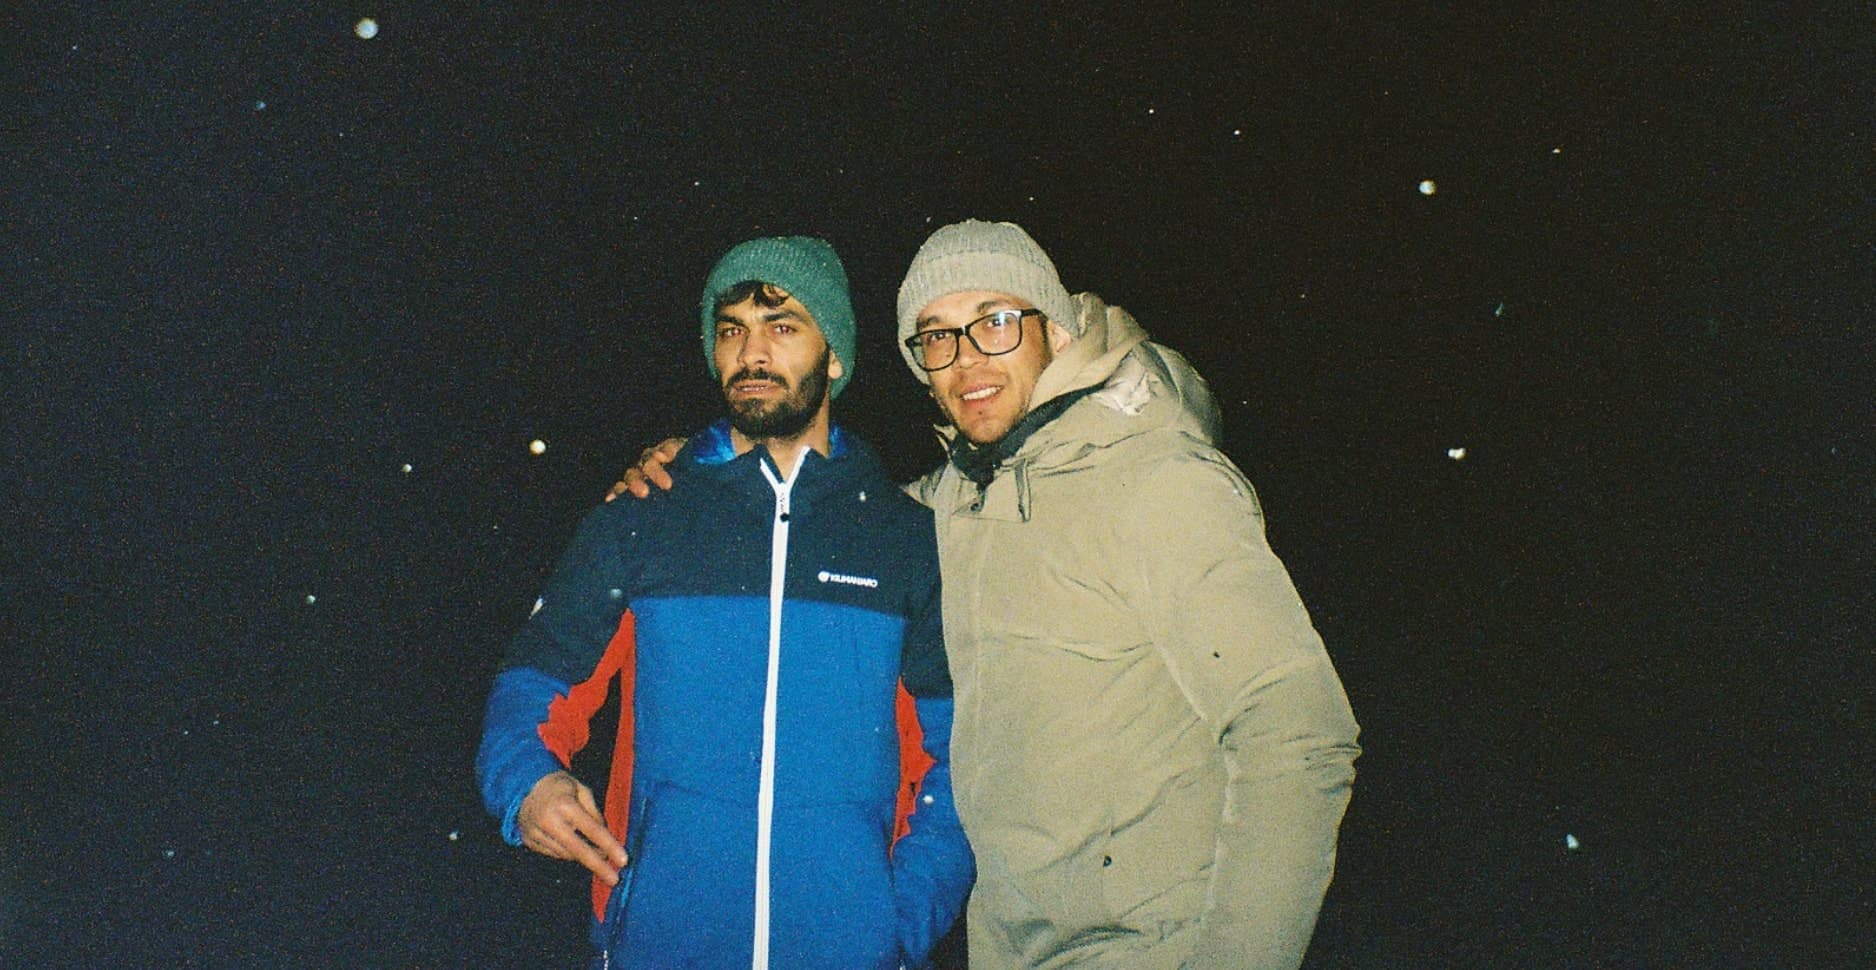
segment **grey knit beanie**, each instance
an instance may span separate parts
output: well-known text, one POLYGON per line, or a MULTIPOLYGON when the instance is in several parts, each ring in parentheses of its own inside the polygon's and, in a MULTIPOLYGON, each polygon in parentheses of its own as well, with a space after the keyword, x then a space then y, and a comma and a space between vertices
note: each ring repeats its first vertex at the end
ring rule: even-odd
POLYGON ((815 237, 763 237, 739 243, 721 258, 708 277, 699 303, 704 355, 713 378, 721 378, 714 356, 716 300, 740 283, 755 281, 771 284, 788 292, 808 310, 843 368, 841 376, 831 381, 830 399, 838 396, 855 373, 856 325, 850 297, 848 278, 840 259, 830 243, 815 237))
POLYGON ((929 375, 917 365, 904 341, 915 333, 919 313, 934 300, 952 293, 974 290, 996 291, 1027 300, 1070 334, 1080 337, 1080 322, 1072 310, 1070 298, 1047 254, 1022 228, 1013 223, 967 220, 942 227, 929 237, 915 255, 900 288, 897 303, 899 349, 908 366, 920 380, 929 383, 929 375))

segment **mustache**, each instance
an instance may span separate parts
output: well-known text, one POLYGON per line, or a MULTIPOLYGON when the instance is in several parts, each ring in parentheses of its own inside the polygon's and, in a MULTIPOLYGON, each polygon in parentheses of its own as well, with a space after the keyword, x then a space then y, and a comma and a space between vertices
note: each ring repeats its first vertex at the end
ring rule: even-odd
POLYGON ((763 369, 745 369, 737 371, 724 381, 724 385, 728 386, 746 380, 759 380, 773 382, 785 390, 790 386, 788 381, 780 375, 763 369))

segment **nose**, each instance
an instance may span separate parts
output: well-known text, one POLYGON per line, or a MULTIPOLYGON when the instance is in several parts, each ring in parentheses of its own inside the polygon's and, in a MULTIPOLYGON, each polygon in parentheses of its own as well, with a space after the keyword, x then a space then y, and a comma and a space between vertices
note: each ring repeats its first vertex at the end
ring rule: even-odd
POLYGON ((745 335, 738 352, 738 361, 746 365, 768 363, 771 347, 768 335, 759 328, 750 328, 745 335))
POLYGON ((969 334, 959 334, 955 342, 956 346, 955 357, 952 366, 960 368, 966 368, 973 367, 983 362, 986 356, 980 352, 969 334))

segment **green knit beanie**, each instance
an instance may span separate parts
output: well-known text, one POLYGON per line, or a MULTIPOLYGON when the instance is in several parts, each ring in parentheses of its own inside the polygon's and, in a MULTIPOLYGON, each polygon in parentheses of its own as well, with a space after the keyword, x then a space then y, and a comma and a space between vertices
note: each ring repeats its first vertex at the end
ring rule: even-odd
POLYGON ((830 399, 839 395, 854 374, 856 330, 847 274, 833 246, 817 237, 795 236, 757 238, 738 244, 720 259, 706 281, 700 302, 703 353, 712 376, 721 379, 714 357, 716 300, 740 283, 755 281, 776 285, 799 301, 812 316, 842 368, 841 377, 831 380, 830 399))
POLYGON ((996 291, 1028 301, 1071 335, 1079 338, 1081 324, 1050 258, 1022 228, 1013 223, 966 220, 939 228, 926 240, 913 259, 900 288, 897 303, 899 348, 914 376, 930 384, 930 375, 920 368, 903 342, 916 331, 918 314, 934 300, 952 293, 976 290, 996 291))

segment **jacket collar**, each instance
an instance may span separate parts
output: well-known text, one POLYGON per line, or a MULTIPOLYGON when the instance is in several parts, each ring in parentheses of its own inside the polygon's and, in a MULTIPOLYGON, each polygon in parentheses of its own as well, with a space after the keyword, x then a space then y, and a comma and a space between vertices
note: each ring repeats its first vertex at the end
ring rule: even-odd
MULTIPOLYGON (((697 463, 710 465, 725 464, 739 457, 735 451, 729 419, 724 418, 716 421, 692 437, 683 450, 697 463)), ((850 438, 839 425, 832 425, 829 430, 830 438, 830 458, 834 460, 845 458, 850 450, 850 438)), ((767 454, 766 449, 759 445, 754 450, 767 454)))
MULTIPOLYGON (((837 489, 857 486, 860 490, 893 488, 873 450, 865 442, 836 425, 830 428, 830 457, 810 448, 804 453, 792 494, 797 502, 837 489)), ((718 420, 692 437, 670 467, 672 473, 699 473, 717 482, 721 487, 767 495, 770 488, 757 469, 761 463, 773 470, 780 472, 765 446, 758 445, 742 455, 736 455, 728 419, 718 420)))
POLYGON ((967 478, 981 488, 991 481, 999 466, 1018 453, 1030 436, 1060 415, 1069 407, 1094 391, 1093 386, 1058 396, 1031 410, 1002 438, 987 446, 977 446, 960 434, 953 439, 949 455, 951 463, 967 478))

